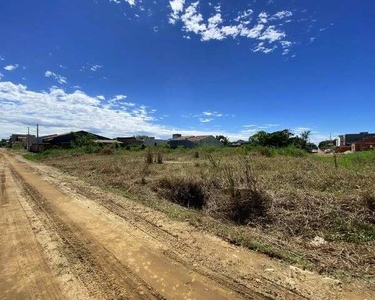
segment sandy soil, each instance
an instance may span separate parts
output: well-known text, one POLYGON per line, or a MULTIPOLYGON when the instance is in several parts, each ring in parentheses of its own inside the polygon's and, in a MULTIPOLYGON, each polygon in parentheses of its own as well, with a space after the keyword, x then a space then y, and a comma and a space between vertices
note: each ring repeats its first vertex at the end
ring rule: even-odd
POLYGON ((375 292, 364 289, 360 284, 347 286, 332 278, 327 278, 271 259, 264 255, 231 245, 190 226, 186 223, 173 222, 161 214, 123 197, 108 193, 50 167, 26 161, 15 155, 0 151, 0 299, 235 299, 375 299, 375 292))

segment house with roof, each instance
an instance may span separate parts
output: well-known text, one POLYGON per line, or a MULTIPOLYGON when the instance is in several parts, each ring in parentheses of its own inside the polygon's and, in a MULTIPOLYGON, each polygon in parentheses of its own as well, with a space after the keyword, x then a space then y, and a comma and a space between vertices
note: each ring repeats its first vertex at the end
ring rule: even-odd
POLYGON ((176 134, 174 134, 172 139, 170 139, 168 143, 171 148, 184 147, 188 148, 201 147, 224 147, 224 144, 211 135, 191 136, 183 136, 176 134))
POLYGON ((232 147, 240 147, 249 143, 248 141, 242 140, 241 139, 235 142, 230 143, 229 146, 232 147))
POLYGON ((94 136, 95 139, 94 142, 102 145, 110 143, 114 143, 117 142, 109 138, 95 134, 85 131, 78 131, 76 132, 72 132, 61 134, 56 134, 44 136, 38 138, 34 140, 30 148, 30 152, 42 152, 51 149, 55 147, 68 148, 72 146, 77 135, 83 136, 87 136, 89 135, 94 136))
POLYGON ((368 137, 360 140, 351 144, 351 150, 352 152, 363 151, 368 150, 375 149, 375 134, 374 136, 368 137))
POLYGON ((77 135, 83 136, 87 136, 89 135, 94 136, 95 140, 110 140, 112 139, 106 137, 95 134, 86 131, 80 130, 82 131, 72 132, 61 134, 48 136, 44 138, 42 142, 58 146, 71 146, 74 140, 77 135))
POLYGON ((354 143, 366 138, 375 136, 375 133, 364 132, 360 132, 360 133, 351 134, 339 135, 336 141, 336 145, 337 147, 346 146, 350 146, 354 143))
POLYGON ((29 144, 29 146, 35 141, 36 137, 35 135, 25 134, 12 134, 10 137, 9 142, 11 147, 18 146, 26 148, 29 144))

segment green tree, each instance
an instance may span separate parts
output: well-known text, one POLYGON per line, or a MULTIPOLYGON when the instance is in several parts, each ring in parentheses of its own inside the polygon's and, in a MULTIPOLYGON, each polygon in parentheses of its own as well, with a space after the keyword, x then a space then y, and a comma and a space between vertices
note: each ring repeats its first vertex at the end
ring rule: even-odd
POLYGON ((72 146, 75 148, 81 148, 90 153, 94 152, 98 150, 98 144, 94 141, 96 140, 96 136, 92 134, 84 134, 72 132, 72 146))
POLYGON ((0 142, 0 147, 5 147, 7 144, 7 140, 6 139, 2 139, 0 142))
POLYGON ((283 130, 274 132, 269 134, 268 140, 267 142, 268 146, 279 147, 286 147, 290 145, 291 145, 291 138, 293 135, 289 129, 285 129, 283 130))
POLYGON ((249 142, 251 145, 258 146, 265 146, 267 142, 268 136, 269 135, 267 132, 263 131, 258 131, 258 132, 249 138, 249 142))
POLYGON ((249 141, 251 145, 258 146, 279 147, 285 147, 291 145, 293 141, 291 138, 293 135, 289 129, 284 129, 284 130, 268 133, 264 131, 260 131, 255 134, 249 138, 249 141))
POLYGON ((334 141, 328 140, 324 140, 326 141, 321 141, 319 144, 319 149, 324 150, 328 149, 332 149, 335 145, 336 143, 334 139, 334 141))
POLYGON ((311 131, 309 130, 307 130, 301 133, 301 137, 304 141, 308 142, 309 139, 311 135, 311 131))
POLYGON ((229 138, 222 135, 218 135, 217 137, 216 135, 216 139, 223 143, 225 146, 229 144, 229 138))

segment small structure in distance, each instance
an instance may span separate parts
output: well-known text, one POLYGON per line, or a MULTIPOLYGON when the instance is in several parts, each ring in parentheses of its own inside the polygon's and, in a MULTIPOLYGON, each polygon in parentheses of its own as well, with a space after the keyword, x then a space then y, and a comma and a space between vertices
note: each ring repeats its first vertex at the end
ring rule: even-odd
POLYGON ((168 143, 171 148, 184 147, 188 148, 201 147, 224 147, 224 144, 217 139, 213 136, 212 135, 190 136, 183 136, 179 135, 175 134, 177 135, 173 135, 173 137, 168 143))

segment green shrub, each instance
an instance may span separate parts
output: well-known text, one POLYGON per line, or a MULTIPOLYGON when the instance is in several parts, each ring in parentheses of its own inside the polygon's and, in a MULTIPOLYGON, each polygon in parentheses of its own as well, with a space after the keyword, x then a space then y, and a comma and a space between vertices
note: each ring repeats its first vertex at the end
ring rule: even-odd
POLYGON ((271 157, 275 154, 274 153, 273 149, 272 149, 268 147, 259 146, 257 150, 262 156, 271 157))
POLYGON ((290 146, 288 147, 275 149, 276 154, 285 156, 296 157, 304 157, 308 155, 308 153, 304 150, 290 146))

